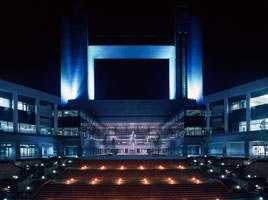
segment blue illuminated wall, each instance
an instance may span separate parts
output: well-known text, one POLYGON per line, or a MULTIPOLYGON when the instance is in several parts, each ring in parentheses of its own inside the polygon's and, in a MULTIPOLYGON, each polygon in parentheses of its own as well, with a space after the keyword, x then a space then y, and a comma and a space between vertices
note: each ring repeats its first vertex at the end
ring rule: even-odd
POLYGON ((175 73, 175 49, 173 45, 168 46, 162 45, 144 46, 138 45, 140 46, 130 45, 132 46, 124 45, 123 46, 117 45, 90 45, 88 48, 88 98, 93 101, 95 97, 94 84, 94 59, 169 59, 169 99, 175 99, 176 95, 175 93, 176 89, 175 78, 176 80, 175 73))
POLYGON ((200 18, 196 16, 191 16, 190 11, 183 8, 179 8, 182 10, 178 10, 175 19, 175 37, 174 44, 175 42, 176 60, 176 99, 187 98, 191 99, 195 99, 198 103, 202 103, 203 99, 203 82, 202 49, 202 24, 200 18))
POLYGON ((64 18, 62 25, 61 64, 61 95, 62 103, 67 103, 69 99, 86 98, 92 100, 95 98, 94 83, 94 59, 169 59, 169 99, 196 99, 198 103, 202 103, 203 93, 202 53, 202 27, 201 20, 197 17, 191 16, 189 12, 179 11, 175 18, 175 30, 174 45, 116 45, 88 45, 88 30, 87 16, 86 12, 75 12, 71 18, 64 18))
POLYGON ((76 8, 71 17, 65 17, 62 21, 61 46, 61 100, 64 105, 67 101, 71 99, 82 98, 87 98, 87 73, 88 75, 87 68, 88 62, 87 58, 88 52, 87 53, 88 45, 88 27, 87 12, 80 8, 76 8))
POLYGON ((191 63, 189 67, 188 74, 189 79, 188 80, 188 98, 195 99, 196 99, 198 103, 202 103, 203 101, 203 76, 202 45, 202 24, 200 18, 196 16, 192 16, 191 31, 191 42, 190 49, 191 47, 190 56, 191 63))

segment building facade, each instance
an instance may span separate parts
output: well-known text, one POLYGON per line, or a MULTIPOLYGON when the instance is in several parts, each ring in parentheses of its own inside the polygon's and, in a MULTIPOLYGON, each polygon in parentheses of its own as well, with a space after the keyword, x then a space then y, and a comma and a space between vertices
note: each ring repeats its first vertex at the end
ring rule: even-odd
POLYGON ((83 7, 75 8, 71 15, 65 17, 62 22, 61 49, 61 102, 66 104, 68 100, 79 99, 95 100, 95 73, 94 71, 95 59, 169 59, 169 100, 183 99, 196 99, 198 103, 202 103, 203 93, 202 52, 202 24, 200 18, 192 15, 190 10, 186 5, 182 5, 177 9, 174 21, 175 30, 174 35, 174 45, 168 45, 93 45, 90 43, 88 22, 87 10, 83 7))
POLYGON ((56 96, 52 95, 26 87, 6 81, 0 79, 0 133, 1 153, 1 157, 16 158, 16 159, 23 158, 30 158, 52 156, 55 154, 53 147, 53 137, 58 129, 58 117, 57 113, 58 105, 60 102, 60 98, 56 96))
POLYGON ((204 102, 206 105, 207 113, 210 113, 207 116, 207 132, 211 133, 211 154, 213 155, 237 157, 257 157, 264 156, 267 151, 267 146, 266 142, 268 138, 266 137, 268 126, 268 78, 264 78, 256 81, 251 82, 213 94, 204 97, 204 102))

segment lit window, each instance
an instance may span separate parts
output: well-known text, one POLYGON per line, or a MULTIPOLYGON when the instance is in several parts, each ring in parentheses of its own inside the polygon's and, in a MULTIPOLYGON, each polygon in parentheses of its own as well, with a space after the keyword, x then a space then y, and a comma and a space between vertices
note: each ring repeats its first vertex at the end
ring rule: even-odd
POLYGON ((3 107, 10 108, 10 100, 5 98, 0 97, 0 106, 3 107))

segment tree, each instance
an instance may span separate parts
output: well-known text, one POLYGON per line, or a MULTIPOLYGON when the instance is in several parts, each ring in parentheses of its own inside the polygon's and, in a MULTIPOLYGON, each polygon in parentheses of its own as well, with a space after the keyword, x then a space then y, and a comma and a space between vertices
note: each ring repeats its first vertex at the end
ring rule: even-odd
POLYGON ((111 142, 111 149, 113 154, 116 155, 116 150, 114 137, 111 142))
POLYGON ((159 134, 156 135, 158 136, 154 139, 152 145, 153 143, 153 148, 157 150, 158 156, 160 154, 161 144, 162 144, 161 139, 159 134))
POLYGON ((107 135, 105 133, 104 138, 102 142, 102 144, 104 148, 104 154, 106 155, 108 147, 107 135))
POLYGON ((208 155, 210 151, 211 147, 210 134, 209 132, 205 132, 205 134, 204 134, 201 142, 201 146, 203 153, 203 155, 208 155))

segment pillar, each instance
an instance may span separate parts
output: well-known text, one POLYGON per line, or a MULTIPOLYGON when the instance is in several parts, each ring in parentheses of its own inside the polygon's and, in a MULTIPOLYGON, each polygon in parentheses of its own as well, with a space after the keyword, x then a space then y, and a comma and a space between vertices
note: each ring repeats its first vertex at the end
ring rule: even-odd
POLYGON ((223 142, 225 143, 222 143, 222 149, 223 157, 226 157, 227 155, 227 143, 223 142))
POLYGON ((13 93, 13 99, 12 97, 13 107, 13 132, 18 132, 18 94, 14 93, 13 93))
POLYGON ((35 100, 35 118, 36 130, 36 134, 40 134, 40 100, 41 99, 37 98, 35 100))
POLYGON ((249 157, 249 141, 245 141, 244 144, 244 157, 247 158, 249 157))
POLYGON ((182 148, 182 150, 183 156, 187 157, 188 155, 187 149, 187 145, 185 143, 182 148))
POLYGON ((20 159, 20 143, 16 143, 15 146, 15 159, 20 159))
POLYGON ((206 106, 207 117, 206 120, 206 129, 209 134, 210 132, 210 103, 207 103, 206 106))
POLYGON ((250 131, 251 114, 250 104, 250 100, 251 96, 250 92, 247 92, 246 95, 246 125, 247 131, 250 131))
POLYGON ((39 155, 35 155, 35 157, 42 158, 42 144, 37 144, 37 154, 39 155))
POLYGON ((225 98, 224 101, 224 133, 228 133, 229 131, 229 105, 228 98, 225 98))
POLYGON ((58 131, 58 105, 56 104, 54 104, 54 134, 57 135, 58 131))

